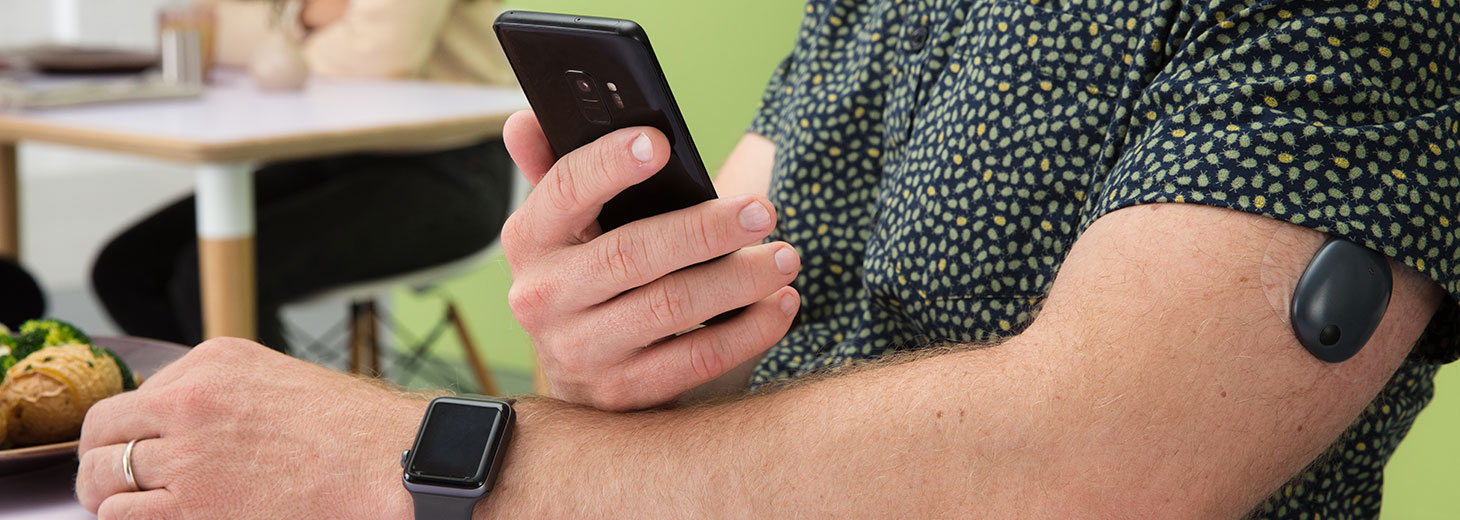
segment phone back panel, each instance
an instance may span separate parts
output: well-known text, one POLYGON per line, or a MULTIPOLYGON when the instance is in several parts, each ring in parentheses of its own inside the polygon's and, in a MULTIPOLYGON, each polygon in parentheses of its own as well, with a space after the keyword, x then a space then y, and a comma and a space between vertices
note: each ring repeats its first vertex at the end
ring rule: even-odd
MULTIPOLYGON (((653 126, 666 134, 672 148, 669 164, 649 180, 627 189, 604 206, 598 220, 605 231, 638 219, 688 207, 716 197, 714 189, 643 30, 633 21, 518 11, 510 11, 500 16, 495 24, 498 37, 555 155, 559 158, 615 130, 633 126, 653 126)), ((573 172, 581 176, 597 172, 573 172)))

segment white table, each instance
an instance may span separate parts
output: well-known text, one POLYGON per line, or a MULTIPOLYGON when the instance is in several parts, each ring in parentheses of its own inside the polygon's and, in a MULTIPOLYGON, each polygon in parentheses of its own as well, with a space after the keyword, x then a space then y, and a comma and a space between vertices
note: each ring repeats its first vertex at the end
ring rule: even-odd
POLYGON ((256 337, 253 166, 260 161, 326 156, 344 153, 462 145, 500 135, 504 121, 512 112, 528 107, 524 97, 514 89, 404 81, 314 80, 300 92, 272 92, 255 89, 241 74, 221 74, 225 78, 199 99, 156 101, 0 113, 0 257, 18 258, 19 250, 16 142, 33 140, 163 158, 195 165, 200 266, 205 336, 256 337))

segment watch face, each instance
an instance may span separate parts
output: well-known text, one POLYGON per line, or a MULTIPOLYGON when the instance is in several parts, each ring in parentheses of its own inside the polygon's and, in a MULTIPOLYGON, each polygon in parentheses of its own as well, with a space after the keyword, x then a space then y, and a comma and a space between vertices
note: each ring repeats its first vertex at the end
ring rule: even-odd
POLYGON ((408 476, 457 485, 476 486, 482 485, 488 470, 488 447, 495 443, 494 432, 498 431, 497 424, 503 417, 502 405, 495 403, 436 401, 429 409, 407 469, 408 476))

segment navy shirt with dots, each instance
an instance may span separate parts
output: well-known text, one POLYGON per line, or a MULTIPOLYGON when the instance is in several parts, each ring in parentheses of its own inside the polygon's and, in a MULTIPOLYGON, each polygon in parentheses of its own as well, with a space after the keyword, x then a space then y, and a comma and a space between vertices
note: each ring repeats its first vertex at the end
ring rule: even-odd
POLYGON ((1097 218, 1122 207, 1159 202, 1202 204, 1258 214, 1358 241, 1436 280, 1450 295, 1405 363, 1331 449, 1252 512, 1262 518, 1377 517, 1384 464, 1431 396, 1434 372, 1457 355, 1460 282, 1460 113, 1459 0, 810 0, 794 51, 774 74, 750 129, 777 144, 771 199, 784 215, 773 238, 793 243, 805 258, 796 285, 804 298, 800 321, 757 367, 754 386, 900 350, 952 342, 984 342, 1009 337, 1027 326, 1075 238, 1097 218))

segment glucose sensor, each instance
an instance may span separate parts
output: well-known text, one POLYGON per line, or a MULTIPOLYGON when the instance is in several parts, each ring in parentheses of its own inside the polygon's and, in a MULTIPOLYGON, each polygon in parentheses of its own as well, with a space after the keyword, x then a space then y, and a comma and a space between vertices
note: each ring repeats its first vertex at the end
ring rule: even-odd
POLYGON ((1349 359, 1359 352, 1378 327, 1387 309, 1392 291, 1392 273, 1384 256, 1359 244, 1339 238, 1329 238, 1316 252, 1297 283, 1290 305, 1290 320, 1297 338, 1312 355, 1325 362, 1336 363, 1349 359))

